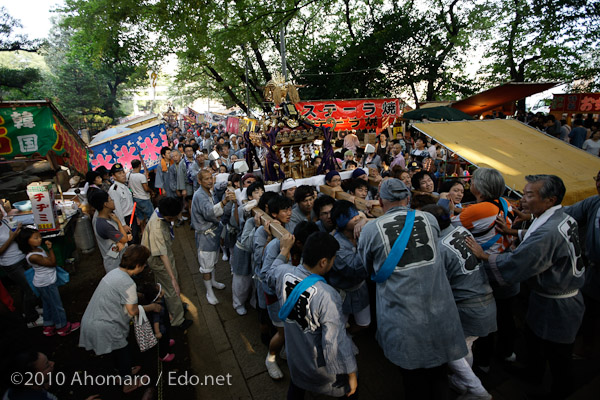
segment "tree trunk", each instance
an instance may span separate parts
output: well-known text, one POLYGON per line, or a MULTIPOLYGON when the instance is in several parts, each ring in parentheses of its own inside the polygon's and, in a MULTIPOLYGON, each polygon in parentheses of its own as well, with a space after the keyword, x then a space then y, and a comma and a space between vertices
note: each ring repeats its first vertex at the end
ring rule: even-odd
POLYGON ((216 70, 209 65, 205 65, 205 67, 210 73, 210 74, 217 83, 219 83, 222 88, 229 96, 236 105, 238 105, 248 116, 249 111, 243 101, 241 101, 229 86, 223 84, 224 80, 216 70))

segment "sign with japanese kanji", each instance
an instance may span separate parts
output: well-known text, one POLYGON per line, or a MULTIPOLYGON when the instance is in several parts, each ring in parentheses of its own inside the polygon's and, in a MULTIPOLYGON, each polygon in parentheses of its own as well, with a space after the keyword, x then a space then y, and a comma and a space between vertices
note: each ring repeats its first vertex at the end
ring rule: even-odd
POLYGON ((391 122, 401 114, 401 102, 395 98, 388 99, 369 99, 347 100, 333 100, 305 101, 297 103, 296 107, 301 115, 309 119, 317 125, 332 126, 325 123, 328 118, 334 118, 336 122, 335 130, 347 130, 358 129, 374 130, 381 129, 383 120, 391 122))
POLYGON ((555 94, 550 107, 550 112, 584 113, 589 113, 596 114, 600 112, 600 93, 573 93, 571 94, 555 94))
POLYGON ((83 173, 87 172, 87 151, 84 144, 76 138, 74 134, 67 129, 65 125, 49 105, 33 106, 16 104, 9 107, 0 107, 0 157, 13 158, 17 156, 31 156, 38 155, 44 157, 51 151, 60 156, 76 170, 83 173))
POLYGON ((58 229, 57 214, 55 203, 54 191, 52 183, 44 182, 33 182, 27 186, 27 192, 32 205, 32 210, 35 223, 40 231, 58 229))
POLYGON ((105 166, 108 170, 117 162, 123 164, 126 169, 131 169, 131 161, 138 159, 142 156, 146 166, 150 170, 154 169, 160 162, 160 152, 161 148, 168 145, 165 124, 157 124, 145 129, 137 130, 129 135, 125 135, 113 140, 109 140, 90 147, 93 153, 90 157, 90 163, 93 170, 100 166, 105 166))

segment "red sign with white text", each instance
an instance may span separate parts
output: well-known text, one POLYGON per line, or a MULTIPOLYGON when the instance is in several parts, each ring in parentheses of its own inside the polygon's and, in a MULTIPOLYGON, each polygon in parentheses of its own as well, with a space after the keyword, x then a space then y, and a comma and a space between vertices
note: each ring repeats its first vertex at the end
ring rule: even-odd
POLYGON ((592 113, 594 114, 600 112, 600 93, 575 93, 571 94, 554 94, 554 95, 550 109, 552 111, 579 113, 592 113))
POLYGON ((347 100, 333 100, 303 101, 296 103, 296 108, 301 115, 309 119, 317 125, 331 126, 331 124, 325 124, 326 120, 331 117, 335 119, 336 123, 335 130, 374 130, 382 128, 382 121, 389 120, 391 124, 395 118, 401 114, 401 105, 399 99, 395 98, 387 99, 369 99, 347 100))

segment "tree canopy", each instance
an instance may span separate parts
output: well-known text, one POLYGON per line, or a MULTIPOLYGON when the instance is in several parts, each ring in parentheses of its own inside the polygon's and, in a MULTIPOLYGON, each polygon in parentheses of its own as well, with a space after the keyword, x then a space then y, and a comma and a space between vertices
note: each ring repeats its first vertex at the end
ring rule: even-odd
MULTIPOLYGON (((55 29, 48 43, 39 49, 31 40, 14 33, 19 24, 0 7, 0 50, 17 48, 44 53, 51 71, 48 89, 67 113, 82 115, 89 113, 112 119, 123 115, 119 101, 131 89, 148 84, 148 71, 158 71, 167 57, 177 57, 178 67, 169 92, 183 103, 202 96, 222 99, 226 105, 237 105, 243 110, 269 110, 261 90, 274 71, 281 71, 281 32, 285 35, 286 71, 289 79, 302 86, 300 94, 303 99, 345 98, 400 96, 415 102, 456 99, 507 81, 558 81, 572 84, 572 90, 597 90, 600 86, 600 3, 592 0, 421 0, 217 0, 208 2, 197 0, 65 0, 64 6, 58 10, 55 29)), ((9 78, 17 87, 29 79, 47 81, 46 75, 24 70, 19 73, 0 71, 0 78, 9 78)))

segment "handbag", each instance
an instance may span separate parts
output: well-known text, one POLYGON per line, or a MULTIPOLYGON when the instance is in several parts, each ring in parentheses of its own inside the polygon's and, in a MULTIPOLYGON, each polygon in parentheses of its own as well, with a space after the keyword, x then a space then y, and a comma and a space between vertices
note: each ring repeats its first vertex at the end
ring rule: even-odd
MULTIPOLYGON (((56 280, 55 284, 58 286, 64 285, 70 281, 70 276, 68 272, 61 267, 56 267, 56 280)), ((40 297, 38 289, 34 286, 33 281, 35 273, 34 268, 30 268, 25 270, 25 276, 31 289, 36 297, 40 297)))
POLYGON ((57 286, 61 286, 64 285, 70 281, 70 276, 68 272, 61 267, 56 266, 56 271, 57 275, 56 284, 57 286))
POLYGON ((142 306, 138 305, 139 314, 135 317, 134 322, 134 331, 137 342, 141 352, 143 352, 155 346, 158 342, 156 336, 155 336, 150 323, 142 306))

